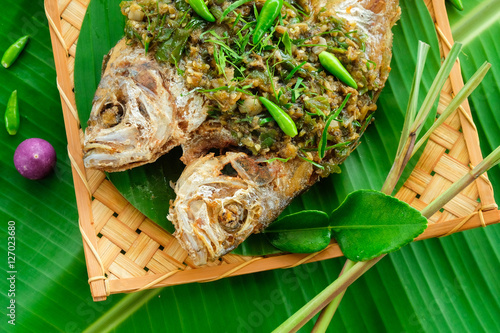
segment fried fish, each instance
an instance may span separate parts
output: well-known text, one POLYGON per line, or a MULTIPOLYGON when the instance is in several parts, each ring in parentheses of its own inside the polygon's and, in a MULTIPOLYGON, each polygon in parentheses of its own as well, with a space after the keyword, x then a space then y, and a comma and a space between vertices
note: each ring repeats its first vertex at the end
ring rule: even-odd
POLYGON ((174 147, 186 142, 191 132, 200 126, 207 117, 206 99, 201 94, 189 94, 183 77, 178 74, 174 66, 158 63, 153 55, 145 53, 144 48, 137 45, 128 45, 125 37, 113 48, 103 62, 102 78, 95 95, 91 113, 85 133, 84 148, 84 162, 86 167, 112 172, 125 170, 155 161, 174 147))
MULTIPOLYGON (((96 94, 84 145, 86 166, 109 171, 118 171, 152 162, 178 144, 183 148, 182 161, 187 165, 175 186, 176 200, 171 202, 168 218, 176 227, 175 235, 195 264, 202 265, 221 257, 235 248, 251 234, 260 231, 271 223, 293 199, 320 179, 335 171, 356 146, 376 107, 375 102, 387 79, 390 69, 392 38, 391 28, 399 18, 400 10, 397 0, 304 0, 282 8, 282 18, 262 42, 256 45, 249 43, 252 26, 244 23, 252 20, 254 1, 242 5, 225 20, 190 31, 189 37, 180 32, 189 13, 165 1, 158 1, 155 16, 143 6, 134 7, 139 1, 127 2, 121 11, 130 18, 128 26, 141 41, 128 44, 123 40, 113 49, 104 65, 103 77, 96 94), (323 51, 333 52, 344 63, 358 85, 358 89, 351 88, 320 68, 318 56, 323 51), (298 128, 298 135, 293 138, 284 134, 259 101, 258 96, 270 98, 285 109, 298 128), (152 41, 156 43, 155 54, 144 51, 152 41), (323 141, 329 143, 322 153, 319 147, 323 141), (179 50, 179 44, 185 49, 185 57, 179 50)), ((214 3, 208 3, 222 11, 232 2, 214 3)), ((257 8, 261 8, 265 1, 255 1, 257 8)))

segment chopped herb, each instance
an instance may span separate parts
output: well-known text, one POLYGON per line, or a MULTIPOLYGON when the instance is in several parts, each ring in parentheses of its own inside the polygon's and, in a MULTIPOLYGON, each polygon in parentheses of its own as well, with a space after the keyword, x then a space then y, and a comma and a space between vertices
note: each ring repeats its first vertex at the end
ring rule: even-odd
POLYGON ((288 162, 290 159, 290 157, 286 159, 281 158, 277 157, 274 157, 276 158, 272 158, 264 161, 263 162, 271 163, 278 160, 279 161, 283 162, 284 163, 288 162))
POLYGON ((326 153, 327 141, 327 137, 328 131, 330 124, 340 113, 345 106, 347 102, 351 95, 349 92, 340 107, 334 112, 329 116, 325 124, 318 148, 319 158, 323 159, 326 153))
POLYGON ((233 29, 236 27, 239 22, 241 18, 241 14, 239 12, 233 24, 233 29))
POLYGON ((293 76, 301 67, 307 63, 307 61, 303 61, 303 62, 294 68, 293 69, 290 73, 285 79, 285 82, 289 81, 293 76))
POLYGON ((299 158, 300 158, 310 163, 318 168, 323 170, 325 168, 322 165, 315 162, 311 160, 306 158, 299 155, 298 154, 299 158))
POLYGON ((241 56, 237 54, 237 53, 224 43, 223 42, 218 40, 214 40, 210 39, 211 40, 206 40, 206 42, 210 42, 218 45, 224 48, 233 59, 241 60, 242 58, 241 56))
POLYGON ((185 71, 180 69, 178 66, 177 58, 173 55, 175 54, 171 54, 172 59, 173 61, 178 74, 182 76, 183 74, 184 76, 185 71))
POLYGON ((259 15, 258 10, 257 10, 255 2, 253 6, 255 19, 257 22, 259 15))
POLYGON ((364 132, 369 124, 373 117, 373 114, 370 114, 367 118, 363 126, 360 131, 361 133, 365 133, 364 132))
POLYGON ((287 30, 284 34, 282 40, 282 41, 285 47, 285 51, 288 55, 292 56, 292 43, 287 30))
POLYGON ((327 34, 335 33, 339 33, 342 31, 340 30, 330 30, 332 31, 328 31, 320 33, 314 36, 319 36, 327 34))
POLYGON ((268 58, 266 62, 266 67, 269 80, 273 92, 276 99, 277 100, 279 100, 276 91, 274 84, 274 67, 271 68, 273 68, 272 73, 269 65, 269 60, 272 58, 268 58))
POLYGON ((296 4, 294 6, 286 1, 284 1, 284 5, 297 13, 297 14, 301 14, 301 16, 308 17, 310 16, 304 11, 303 8, 296 4), (297 8, 298 7, 300 8, 297 8))
POLYGON ((370 64, 373 65, 373 68, 376 68, 376 63, 374 61, 368 60, 367 61, 366 65, 368 70, 372 69, 370 68, 370 64))
POLYGON ((268 118, 261 119, 259 123, 259 126, 262 126, 272 121, 274 121, 274 118, 270 117, 266 117, 268 118))
MULTIPOLYGON (((333 149, 341 148, 347 146, 353 142, 351 141, 347 141, 345 142, 339 143, 331 146, 327 146, 326 149, 326 151, 333 149)), ((318 148, 302 148, 301 150, 306 152, 311 151, 318 151, 318 148)))
POLYGON ((302 83, 304 79, 300 77, 298 77, 295 86, 292 90, 292 102, 295 103, 297 99, 298 98, 300 93, 304 90, 304 88, 300 89, 299 88, 302 83))
POLYGON ((210 89, 203 89, 200 87, 195 88, 188 92, 184 94, 181 94, 182 97, 186 96, 194 92, 207 93, 209 93, 223 90, 232 91, 236 91, 240 92, 244 94, 250 95, 254 95, 250 92, 241 88, 240 88, 233 86, 223 86, 218 88, 210 89))
POLYGON ((245 118, 243 118, 236 120, 236 123, 247 122, 252 122, 252 121, 254 117, 253 116, 249 116, 245 118))
POLYGON ((296 46, 299 47, 316 47, 314 46, 324 47, 328 48, 328 45, 324 44, 300 44, 296 46))
POLYGON ((229 7, 225 9, 219 21, 221 21, 231 12, 240 6, 252 0, 238 0, 230 5, 229 7))
POLYGON ((326 117, 325 113, 317 106, 313 104, 311 105, 317 112, 318 113, 313 113, 314 115, 318 115, 324 118, 326 117))

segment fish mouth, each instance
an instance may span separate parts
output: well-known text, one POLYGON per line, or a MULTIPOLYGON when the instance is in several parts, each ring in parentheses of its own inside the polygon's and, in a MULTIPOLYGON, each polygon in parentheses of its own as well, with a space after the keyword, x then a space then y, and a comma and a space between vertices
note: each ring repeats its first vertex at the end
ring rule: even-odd
POLYGON ((99 150, 109 151, 112 153, 117 151, 108 145, 100 143, 91 143, 86 145, 85 146, 85 152, 89 152, 89 153, 95 150, 99 150))
POLYGON ((85 144, 83 160, 86 168, 91 168, 93 169, 98 168, 105 171, 118 171, 116 167, 120 167, 120 171, 128 169, 145 163, 146 160, 141 152, 134 150, 134 146, 128 145, 118 145, 95 142, 85 144))

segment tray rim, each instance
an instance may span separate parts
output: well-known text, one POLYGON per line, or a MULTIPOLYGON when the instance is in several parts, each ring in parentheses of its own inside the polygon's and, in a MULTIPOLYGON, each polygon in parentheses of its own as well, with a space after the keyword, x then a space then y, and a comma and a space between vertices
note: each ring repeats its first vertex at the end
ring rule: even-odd
MULTIPOLYGON (((67 46, 62 27, 62 14, 71 3, 76 2, 86 9, 91 0, 68 0, 60 9, 58 0, 44 0, 46 13, 49 23, 57 75, 57 85, 60 93, 64 119, 68 141, 68 154, 71 161, 79 218, 79 225, 82 236, 91 292, 94 301, 102 301, 112 294, 193 282, 206 282, 222 278, 278 268, 289 268, 308 262, 313 262, 343 255, 335 242, 326 249, 315 254, 287 254, 263 258, 257 257, 243 262, 230 263, 220 266, 174 271, 164 274, 153 274, 140 277, 112 280, 108 279, 98 251, 98 242, 96 234, 96 227, 92 211, 92 197, 95 193, 98 185, 104 182, 104 176, 97 171, 84 169, 81 139, 82 134, 75 104, 72 78, 69 67, 73 65, 71 58, 71 52, 74 56, 77 35, 70 47, 67 46)), ((500 212, 494 200, 492 186, 486 176, 474 181, 477 185, 482 207, 467 216, 432 224, 416 240, 448 235, 452 233, 500 222, 500 212)), ((469 105, 467 99, 461 106, 460 121, 471 163, 476 166, 482 159, 477 130, 472 120, 469 105)), ((425 0, 427 7, 433 9, 436 29, 440 43, 441 54, 447 55, 451 47, 449 40, 453 42, 444 0, 425 0)), ((452 91, 457 92, 464 86, 458 61, 450 75, 452 91)))

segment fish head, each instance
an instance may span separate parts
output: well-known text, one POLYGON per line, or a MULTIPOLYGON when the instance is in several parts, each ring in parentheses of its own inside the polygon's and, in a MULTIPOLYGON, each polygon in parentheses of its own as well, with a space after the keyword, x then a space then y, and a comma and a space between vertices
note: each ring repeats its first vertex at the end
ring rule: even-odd
POLYGON ((203 265, 220 257, 234 249, 252 233, 261 229, 263 220, 272 220, 268 215, 278 212, 279 198, 273 194, 272 183, 275 176, 273 169, 266 165, 262 166, 243 153, 228 153, 221 156, 207 155, 192 162, 186 168, 176 184, 175 190, 177 197, 170 209, 169 219, 173 222, 176 227, 175 235, 183 248, 187 250, 195 265, 203 265))
POLYGON ((84 163, 87 168, 96 168, 108 171, 119 171, 153 161, 160 156, 161 148, 170 138, 172 130, 173 105, 169 91, 164 87, 161 69, 156 61, 150 56, 145 55, 142 49, 128 47, 119 43, 112 51, 104 65, 103 75, 95 95, 91 112, 85 132, 84 149, 84 163))

